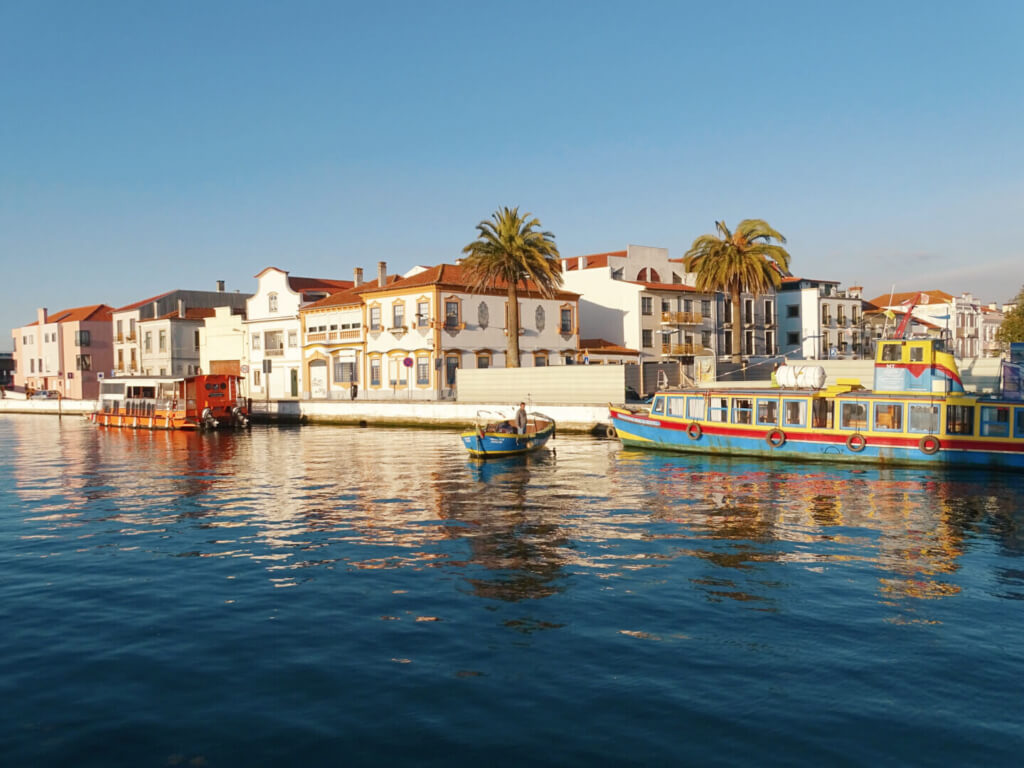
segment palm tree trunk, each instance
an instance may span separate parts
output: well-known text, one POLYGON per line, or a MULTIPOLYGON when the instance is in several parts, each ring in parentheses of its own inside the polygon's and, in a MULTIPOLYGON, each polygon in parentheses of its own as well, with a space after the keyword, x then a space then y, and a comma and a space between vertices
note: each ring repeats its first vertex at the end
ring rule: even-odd
POLYGON ((518 287, 516 283, 510 283, 508 289, 508 326, 507 330, 508 336, 505 368, 520 368, 520 356, 519 339, 520 323, 518 293, 518 287))
POLYGON ((742 364, 742 339, 741 310, 741 296, 739 286, 734 286, 731 291, 730 295, 732 306, 732 352, 731 361, 735 364, 742 364))

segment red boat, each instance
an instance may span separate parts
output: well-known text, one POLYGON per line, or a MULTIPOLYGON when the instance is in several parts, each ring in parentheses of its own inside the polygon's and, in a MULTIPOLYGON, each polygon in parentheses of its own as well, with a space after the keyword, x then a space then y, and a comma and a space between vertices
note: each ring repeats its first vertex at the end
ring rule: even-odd
POLYGON ((216 429, 223 426, 244 427, 249 426, 249 415, 245 400, 241 397, 239 388, 240 378, 232 375, 197 375, 185 377, 130 377, 106 379, 102 382, 98 408, 89 418, 101 426, 142 429, 216 429))

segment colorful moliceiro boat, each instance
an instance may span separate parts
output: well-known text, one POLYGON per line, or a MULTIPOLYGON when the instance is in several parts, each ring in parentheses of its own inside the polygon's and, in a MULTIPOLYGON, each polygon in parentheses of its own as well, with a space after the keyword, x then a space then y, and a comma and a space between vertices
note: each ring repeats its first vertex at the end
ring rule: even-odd
POLYGON ((961 466, 1024 470, 1024 403, 1018 392, 1004 391, 998 397, 965 393, 956 363, 940 339, 879 341, 872 390, 862 388, 858 380, 838 379, 838 384, 824 389, 810 387, 694 389, 658 393, 647 411, 611 406, 612 423, 624 446, 717 454, 900 465, 961 466))
POLYGON ((102 426, 143 429, 180 430, 215 429, 221 426, 249 426, 249 414, 245 403, 239 394, 239 377, 228 375, 196 375, 182 378, 168 377, 139 377, 109 378, 102 382, 97 412, 90 415, 90 420, 102 426))
POLYGON ((506 419, 499 414, 486 411, 479 411, 476 428, 461 434, 462 442, 473 458, 495 458, 528 453, 542 448, 555 433, 555 422, 552 418, 536 412, 527 413, 527 425, 524 434, 518 434, 514 426, 514 419, 506 419))

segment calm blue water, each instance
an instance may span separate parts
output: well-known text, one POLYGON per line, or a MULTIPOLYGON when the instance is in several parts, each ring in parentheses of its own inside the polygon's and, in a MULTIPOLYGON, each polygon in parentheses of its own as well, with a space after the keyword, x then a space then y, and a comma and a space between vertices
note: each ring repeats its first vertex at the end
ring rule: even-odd
POLYGON ((76 418, 0 416, 0 702, 0 763, 13 766, 458 765, 1020 765, 1024 738, 1024 476, 915 470, 864 470, 709 459, 624 451, 614 442, 559 435, 552 454, 480 466, 467 461, 455 433, 311 427, 213 435, 102 431, 76 418))

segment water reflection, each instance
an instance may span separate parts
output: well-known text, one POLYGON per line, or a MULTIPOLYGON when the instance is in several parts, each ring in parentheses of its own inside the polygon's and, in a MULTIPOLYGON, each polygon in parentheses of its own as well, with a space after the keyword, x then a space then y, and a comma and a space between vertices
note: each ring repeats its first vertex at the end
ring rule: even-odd
MULTIPOLYGON (((907 602, 955 596, 963 589, 956 576, 966 552, 993 545, 1009 556, 1024 553, 1021 525, 1022 479, 1016 476, 887 469, 856 469, 749 462, 620 450, 615 443, 560 436, 556 452, 483 463, 468 461, 453 433, 339 428, 254 428, 251 432, 206 434, 108 430, 74 419, 5 416, 0 426, 8 451, 3 459, 4 491, 14 495, 24 521, 22 540, 37 542, 40 557, 62 546, 143 546, 155 554, 244 559, 263 567, 275 586, 294 588, 323 568, 378 570, 444 568, 459 576, 467 592, 491 601, 541 600, 564 592, 575 573, 624 582, 644 570, 661 569, 713 602, 734 601, 758 610, 778 610, 794 567, 808 571, 840 568, 873 570, 879 600, 907 611, 907 602)), ((997 573, 1001 597, 1021 599, 1023 570, 1004 568, 997 573)))

